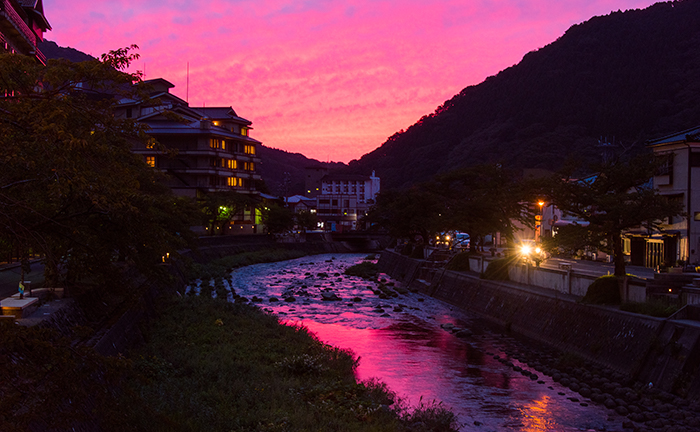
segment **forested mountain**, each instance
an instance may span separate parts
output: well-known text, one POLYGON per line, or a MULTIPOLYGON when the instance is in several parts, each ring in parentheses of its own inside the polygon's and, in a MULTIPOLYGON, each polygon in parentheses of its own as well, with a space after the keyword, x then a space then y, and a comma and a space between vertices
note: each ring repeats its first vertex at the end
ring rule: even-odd
POLYGON ((614 139, 634 151, 643 151, 646 139, 700 125, 700 0, 687 0, 656 4, 644 10, 619 11, 572 26, 564 35, 549 45, 525 55, 522 61, 477 85, 468 87, 407 129, 392 136, 377 149, 350 164, 351 171, 367 173, 375 168, 383 187, 399 187, 428 179, 436 173, 462 166, 491 162, 514 168, 543 168, 556 170, 568 157, 575 157, 582 165, 600 158, 599 138, 614 139))
POLYGON ((78 62, 95 59, 94 57, 73 48, 58 46, 55 42, 47 40, 38 42, 38 47, 47 59, 64 58, 73 62, 78 62))
POLYGON ((262 161, 257 170, 265 182, 270 192, 275 195, 284 195, 288 196, 298 194, 304 194, 305 167, 313 167, 322 166, 332 170, 346 167, 346 165, 339 163, 325 163, 314 159, 310 159, 299 153, 292 153, 282 150, 271 148, 263 145, 259 147, 258 155, 262 161))

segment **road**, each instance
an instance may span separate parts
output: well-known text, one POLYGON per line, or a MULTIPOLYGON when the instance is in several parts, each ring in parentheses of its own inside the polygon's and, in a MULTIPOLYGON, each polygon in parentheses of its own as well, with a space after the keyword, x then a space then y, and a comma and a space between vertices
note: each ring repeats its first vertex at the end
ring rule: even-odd
MULTIPOLYGON (((6 267, 0 270, 0 299, 6 298, 18 292, 18 288, 21 275, 21 270, 19 266, 14 267, 6 267)), ((25 281, 32 281, 32 288, 36 288, 43 284, 44 280, 43 271, 44 273, 44 265, 38 262, 31 263, 31 272, 25 275, 25 281)))
MULTIPOLYGON (((590 261, 553 258, 550 258, 540 265, 544 268, 559 269, 560 264, 564 263, 572 265, 572 269, 578 273, 599 276, 614 273, 614 264, 590 261)), ((641 278, 650 279, 654 278, 654 269, 644 267, 627 265, 626 268, 626 272, 641 278)))

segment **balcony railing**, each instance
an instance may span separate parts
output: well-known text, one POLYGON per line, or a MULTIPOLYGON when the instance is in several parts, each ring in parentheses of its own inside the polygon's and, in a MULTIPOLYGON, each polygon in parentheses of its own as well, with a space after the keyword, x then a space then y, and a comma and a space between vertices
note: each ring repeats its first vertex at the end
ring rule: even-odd
POLYGON ((36 38, 34 34, 26 23, 17 13, 8 0, 2 0, 2 12, 5 16, 34 48, 36 48, 36 38))

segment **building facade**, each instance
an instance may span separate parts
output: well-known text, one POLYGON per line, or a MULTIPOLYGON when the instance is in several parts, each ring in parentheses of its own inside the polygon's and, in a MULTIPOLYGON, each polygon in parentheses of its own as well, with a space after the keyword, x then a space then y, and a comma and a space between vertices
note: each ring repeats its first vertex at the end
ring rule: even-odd
POLYGON ((42 64, 46 64, 46 58, 36 45, 43 40, 43 34, 52 28, 44 15, 43 4, 42 0, 0 0, 0 47, 6 52, 23 54, 33 57, 42 64))
MULTIPOLYGON (((254 197, 260 195, 257 186, 262 177, 256 171, 260 159, 257 155, 257 148, 260 142, 249 137, 252 122, 238 116, 232 107, 190 107, 185 101, 170 93, 174 85, 163 79, 155 79, 144 82, 149 86, 149 97, 145 100, 122 100, 115 114, 123 118, 132 118, 138 122, 148 126, 148 134, 153 140, 146 144, 140 143, 133 148, 134 153, 141 155, 147 164, 168 174, 168 185, 175 195, 197 198, 202 198, 206 193, 232 191, 254 197)), ((253 208, 236 218, 234 230, 237 234, 262 232, 255 226, 260 223, 253 208)))
POLYGON ((343 232, 367 228, 360 224, 361 217, 365 216, 380 190, 380 180, 373 171, 372 176, 329 174, 324 176, 321 180, 321 194, 316 196, 316 209, 318 218, 323 224, 325 231, 343 232))
MULTIPOLYGON (((667 164, 653 177, 653 186, 670 199, 683 203, 685 216, 667 217, 659 235, 646 239, 645 252, 647 258, 657 256, 659 261, 664 261, 666 265, 675 264, 675 260, 681 260, 689 263, 696 264, 700 262, 700 126, 669 135, 649 142, 648 145, 656 155, 667 157, 667 164)), ((636 239, 640 246, 642 240, 636 239)))

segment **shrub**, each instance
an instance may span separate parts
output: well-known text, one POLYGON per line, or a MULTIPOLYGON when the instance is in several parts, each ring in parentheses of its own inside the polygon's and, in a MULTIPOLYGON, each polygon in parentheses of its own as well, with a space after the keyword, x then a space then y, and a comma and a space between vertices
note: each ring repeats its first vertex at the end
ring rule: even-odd
POLYGON ((469 260, 470 254, 466 252, 462 252, 454 256, 448 263, 446 267, 447 270, 460 271, 470 271, 470 264, 469 260))
POLYGON ((350 276, 356 276, 361 277, 366 279, 370 279, 376 276, 378 272, 378 265, 371 262, 366 261, 347 268, 344 273, 350 276))
POLYGON ((607 305, 619 305, 621 302, 619 286, 619 279, 613 275, 606 275, 598 278, 589 286, 586 294, 581 301, 584 303, 607 305))
POLYGON ((424 250, 423 245, 419 244, 417 244, 413 249, 410 255, 411 258, 420 259, 424 259, 424 250))
POLYGON ((490 261, 487 267, 482 276, 484 279, 493 280, 499 280, 506 281, 510 280, 509 275, 509 271, 512 260, 507 258, 503 258, 490 261))
POLYGON ((624 311, 658 317, 666 318, 670 316, 678 310, 678 307, 674 305, 669 305, 659 301, 655 302, 649 302, 635 303, 637 302, 623 303, 619 308, 624 311))

